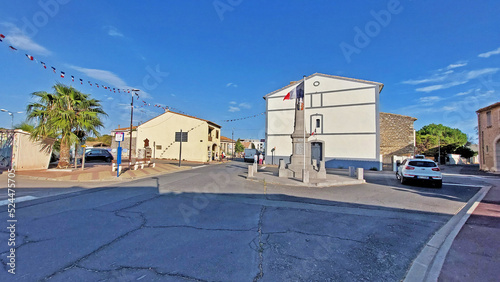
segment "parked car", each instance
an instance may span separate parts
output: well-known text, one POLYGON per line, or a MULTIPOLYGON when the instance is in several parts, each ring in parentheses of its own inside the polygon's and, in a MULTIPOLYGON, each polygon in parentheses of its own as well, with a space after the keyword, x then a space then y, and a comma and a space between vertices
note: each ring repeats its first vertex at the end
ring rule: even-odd
POLYGON ((440 169, 434 161, 426 159, 421 159, 414 158, 410 159, 406 159, 400 164, 398 164, 398 169, 396 173, 397 178, 403 185, 409 181, 414 181, 427 182, 432 183, 435 187, 440 188, 442 187, 442 174, 440 169))
POLYGON ((109 151, 105 149, 101 149, 91 148, 92 149, 87 149, 85 155, 85 160, 88 161, 93 161, 98 160, 107 162, 111 162, 114 159, 112 155, 109 151))

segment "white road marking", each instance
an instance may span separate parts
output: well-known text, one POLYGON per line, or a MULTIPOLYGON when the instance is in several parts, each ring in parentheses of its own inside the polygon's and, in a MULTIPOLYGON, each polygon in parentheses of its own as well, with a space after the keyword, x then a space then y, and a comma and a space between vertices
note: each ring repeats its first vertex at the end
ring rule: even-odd
MULTIPOLYGON (((37 199, 39 197, 29 196, 23 196, 21 197, 16 197, 15 199, 15 203, 37 199)), ((0 206, 6 205, 10 203, 12 203, 8 200, 3 200, 1 201, 0 202, 0 206)))
POLYGON ((443 183, 443 185, 461 186, 472 187, 481 187, 481 185, 476 185, 464 184, 448 183, 443 183))
POLYGON ((201 168, 206 166, 208 165, 202 165, 200 166, 192 167, 192 169, 196 169, 201 168))

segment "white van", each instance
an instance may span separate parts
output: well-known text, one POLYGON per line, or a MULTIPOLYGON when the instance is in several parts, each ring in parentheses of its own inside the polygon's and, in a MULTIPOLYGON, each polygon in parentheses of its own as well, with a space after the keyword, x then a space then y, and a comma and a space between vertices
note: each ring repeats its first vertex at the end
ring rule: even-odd
POLYGON ((259 154, 258 150, 256 149, 245 149, 244 152, 244 161, 247 162, 254 162, 254 155, 259 154))

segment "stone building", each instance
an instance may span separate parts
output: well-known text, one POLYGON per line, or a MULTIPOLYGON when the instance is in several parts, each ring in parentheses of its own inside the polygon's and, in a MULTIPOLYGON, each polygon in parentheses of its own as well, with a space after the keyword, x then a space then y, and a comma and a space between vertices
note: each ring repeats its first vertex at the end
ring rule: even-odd
POLYGON ((487 106, 476 111, 478 118, 479 144, 479 155, 480 169, 486 171, 500 171, 500 102, 487 106))
POLYGON ((381 138, 380 147, 380 154, 383 155, 383 170, 392 170, 393 166, 393 156, 399 156, 408 157, 414 155, 415 145, 415 137, 414 122, 418 119, 411 117, 402 115, 387 113, 380 113, 380 134, 381 138))

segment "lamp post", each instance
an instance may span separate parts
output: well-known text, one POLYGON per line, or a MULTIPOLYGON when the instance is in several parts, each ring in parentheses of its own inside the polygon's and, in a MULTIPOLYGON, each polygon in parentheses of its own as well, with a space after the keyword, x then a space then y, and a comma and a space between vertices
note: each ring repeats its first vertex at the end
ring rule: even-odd
POLYGON ((131 114, 130 127, 129 150, 129 165, 133 164, 132 163, 132 135, 133 117, 133 108, 134 94, 138 95, 137 92, 141 90, 136 89, 132 89, 131 99, 131 114))
POLYGON ((22 112, 12 112, 5 109, 0 109, 0 111, 5 112, 7 112, 11 117, 11 129, 14 129, 13 122, 14 124, 14 113, 24 113, 22 112))

